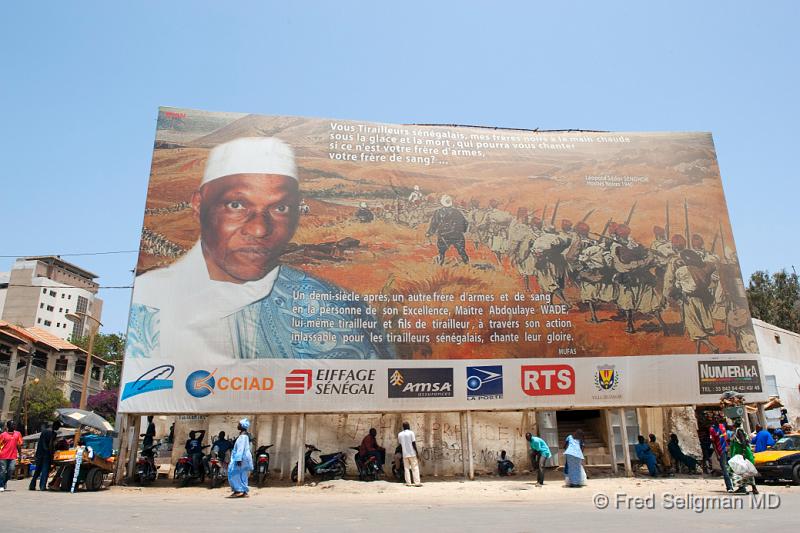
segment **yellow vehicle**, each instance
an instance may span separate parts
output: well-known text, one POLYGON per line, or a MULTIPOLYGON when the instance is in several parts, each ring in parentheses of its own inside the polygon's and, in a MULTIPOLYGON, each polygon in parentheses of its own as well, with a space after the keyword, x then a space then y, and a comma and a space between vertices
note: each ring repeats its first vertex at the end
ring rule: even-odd
POLYGON ((778 440, 774 446, 765 451, 754 454, 755 465, 759 473, 759 479, 766 480, 790 480, 795 484, 800 484, 800 433, 791 433, 778 440))

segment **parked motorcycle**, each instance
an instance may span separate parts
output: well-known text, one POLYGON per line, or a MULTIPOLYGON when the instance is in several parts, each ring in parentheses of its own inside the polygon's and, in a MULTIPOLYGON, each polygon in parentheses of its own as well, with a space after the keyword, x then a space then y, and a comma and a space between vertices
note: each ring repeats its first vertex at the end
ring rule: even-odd
POLYGON ((261 488, 269 475, 270 455, 267 450, 273 446, 273 445, 260 446, 256 451, 256 462, 254 470, 254 473, 256 477, 257 486, 261 488))
MULTIPOLYGON (((202 457, 198 468, 193 463, 191 455, 182 455, 178 460, 175 467, 174 476, 175 481, 182 487, 188 486, 191 482, 203 482, 205 477, 205 469, 202 463, 202 457)), ((202 447, 203 450, 210 446, 208 445, 202 447)))
POLYGON ((219 457, 216 446, 209 455, 207 459, 207 472, 210 482, 210 488, 215 489, 224 483, 227 478, 227 471, 226 471, 224 458, 219 457))
POLYGON ((137 461, 136 466, 136 473, 135 480, 141 485, 148 485, 157 479, 157 468, 155 464, 155 458, 157 454, 158 443, 150 446, 143 448, 137 461))
MULTIPOLYGON (((346 454, 343 452, 337 452, 329 454, 320 454, 319 460, 314 459, 312 455, 315 452, 322 452, 313 445, 306 444, 305 463, 305 468, 311 476, 318 477, 322 479, 339 479, 343 477, 346 471, 346 454)), ((298 478, 298 466, 296 463, 291 473, 292 482, 296 482, 298 478)))
POLYGON ((359 478, 362 481, 376 481, 380 479, 383 474, 382 465, 379 465, 378 458, 373 455, 368 455, 365 460, 361 456, 359 447, 351 447, 350 449, 357 451, 354 458, 358 472, 359 478))

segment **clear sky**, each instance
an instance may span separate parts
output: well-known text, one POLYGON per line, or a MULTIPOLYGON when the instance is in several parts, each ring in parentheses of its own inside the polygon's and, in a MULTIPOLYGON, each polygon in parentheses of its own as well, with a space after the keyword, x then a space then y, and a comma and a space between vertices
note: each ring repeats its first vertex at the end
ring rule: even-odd
MULTIPOLYGON (((524 128, 641 131, 712 131, 744 276, 758 269, 800 268, 798 226, 798 107, 800 2, 669 1, 428 2, 211 2, 171 0, 167 2, 14 2, 6 4, 0 17, 0 101, 4 120, 0 129, 0 220, 2 224, 0 255, 58 254, 138 249, 158 105, 229 111, 351 119, 397 123, 452 123, 524 128)), ((98 274, 101 285, 130 285, 137 254, 64 257, 98 274)), ((124 331, 131 291, 105 288, 104 332, 124 331)), ((0 257, 0 271, 7 271, 14 260, 0 257)))

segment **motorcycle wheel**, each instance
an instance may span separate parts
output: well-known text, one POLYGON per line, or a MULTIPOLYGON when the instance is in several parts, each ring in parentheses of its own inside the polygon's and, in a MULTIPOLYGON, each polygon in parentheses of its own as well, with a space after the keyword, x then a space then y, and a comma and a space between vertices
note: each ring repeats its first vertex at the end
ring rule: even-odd
POLYGON ((298 467, 296 464, 291 473, 291 481, 295 483, 297 482, 298 476, 298 467))
POLYGON ((338 461, 331 469, 330 477, 333 479, 341 479, 345 475, 346 471, 346 464, 342 461, 338 461))
POLYGON ((219 486, 221 481, 221 477, 219 474, 219 469, 215 469, 211 471, 209 475, 210 479, 210 485, 211 489, 215 489, 219 486))
POLYGON ((266 472, 258 472, 257 477, 257 485, 260 489, 262 487, 265 481, 267 476, 266 472))

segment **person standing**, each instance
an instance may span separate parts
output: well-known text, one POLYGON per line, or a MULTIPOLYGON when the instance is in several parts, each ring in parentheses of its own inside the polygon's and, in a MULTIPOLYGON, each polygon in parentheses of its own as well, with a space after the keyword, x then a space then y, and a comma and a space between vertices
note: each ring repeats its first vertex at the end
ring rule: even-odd
POLYGON ((775 441, 769 431, 760 425, 756 425, 756 435, 752 438, 751 442, 755 447, 755 451, 756 453, 765 451, 768 448, 775 445, 775 441))
POLYGON ((14 422, 10 420, 6 422, 6 431, 0 434, 0 492, 4 492, 7 486, 8 480, 14 475, 19 449, 22 445, 22 437, 20 432, 16 431, 14 422))
POLYGON ((232 498, 249 497, 248 477, 253 468, 253 461, 250 446, 250 438, 247 432, 250 426, 250 421, 245 418, 239 421, 238 428, 240 433, 235 442, 233 450, 230 464, 228 468, 228 478, 230 487, 233 491, 232 498))
POLYGON ((29 490, 36 490, 36 482, 39 477, 40 490, 46 490, 48 478, 53 456, 57 433, 61 426, 61 422, 57 420, 53 423, 51 428, 48 428, 41 432, 37 445, 35 455, 35 470, 29 485, 29 490))
POLYGON ((565 474, 568 487, 580 487, 585 485, 585 475, 583 467, 584 455, 582 451, 584 438, 583 431, 579 429, 575 433, 575 435, 568 435, 566 439, 566 448, 565 452, 566 464, 566 470, 565 474))
POLYGON ((729 474, 727 461, 728 457, 727 455, 728 443, 727 431, 721 417, 717 417, 714 422, 709 428, 709 435, 714 448, 714 452, 720 466, 725 483, 728 492, 734 492, 729 474))
POLYGON ((404 466, 404 477, 406 486, 411 486, 413 477, 413 484, 418 487, 422 486, 420 479, 419 466, 417 455, 417 449, 414 432, 410 428, 410 424, 404 421, 402 425, 403 429, 398 435, 398 441, 401 446, 404 466))
MULTIPOLYGON (((740 455, 754 466, 755 461, 753 453, 750 446, 750 440, 747 434, 741 425, 741 419, 735 420, 735 427, 730 445, 730 458, 740 455)), ((758 494, 754 476, 750 475, 741 475, 734 473, 736 489, 736 493, 746 493, 746 486, 750 485, 752 489, 752 494, 758 494)))
POLYGON ((532 462, 537 471, 537 482, 539 486, 543 486, 545 471, 545 466, 547 459, 551 458, 551 453, 549 447, 545 441, 538 436, 534 436, 530 433, 526 433, 526 439, 528 440, 532 457, 532 462))

